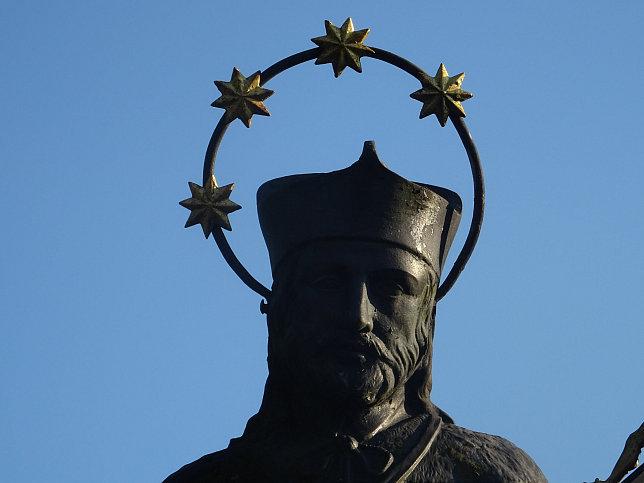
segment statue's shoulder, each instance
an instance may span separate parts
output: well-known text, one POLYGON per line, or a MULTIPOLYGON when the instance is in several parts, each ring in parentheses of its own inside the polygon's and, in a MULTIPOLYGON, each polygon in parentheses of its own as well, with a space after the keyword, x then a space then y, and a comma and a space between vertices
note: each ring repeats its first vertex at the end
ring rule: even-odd
POLYGON ((528 454, 509 441, 499 436, 476 432, 453 424, 444 424, 430 450, 407 481, 417 483, 430 481, 471 482, 504 482, 547 483, 547 480, 537 465, 528 454))
POLYGON ((210 454, 206 455, 191 463, 187 464, 165 479, 163 483, 203 483, 215 481, 221 472, 222 466, 226 466, 229 459, 226 449, 210 454))
POLYGON ((260 483, 265 480, 260 476, 254 474, 252 468, 247 460, 241 461, 236 452, 232 452, 229 448, 220 451, 206 455, 195 461, 184 466, 164 480, 164 483, 193 483, 236 482, 243 483, 252 481, 260 483))

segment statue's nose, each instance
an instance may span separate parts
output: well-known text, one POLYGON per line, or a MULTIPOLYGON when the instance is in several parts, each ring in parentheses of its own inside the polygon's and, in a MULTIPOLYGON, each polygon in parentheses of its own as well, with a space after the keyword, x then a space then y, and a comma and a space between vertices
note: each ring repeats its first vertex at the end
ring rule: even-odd
POLYGON ((371 332, 373 329, 373 318, 375 313, 375 309, 370 300, 368 295, 368 291, 365 283, 361 281, 354 289, 350 295, 348 316, 349 318, 348 322, 353 330, 357 330, 361 333, 371 332))

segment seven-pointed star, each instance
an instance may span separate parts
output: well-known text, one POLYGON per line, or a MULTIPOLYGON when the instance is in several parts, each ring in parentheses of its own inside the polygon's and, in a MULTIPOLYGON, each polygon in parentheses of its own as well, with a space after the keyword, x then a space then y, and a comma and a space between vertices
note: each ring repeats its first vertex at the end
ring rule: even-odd
POLYGON ((354 31, 352 19, 348 18, 340 28, 339 28, 327 20, 325 22, 326 36, 311 39, 314 43, 320 47, 320 53, 315 62, 316 65, 327 63, 332 63, 334 74, 336 78, 340 75, 347 66, 360 73, 362 72, 360 57, 368 53, 372 53, 375 51, 362 44, 369 32, 369 29, 354 31))
POLYGON ((197 224, 201 224, 204 234, 207 238, 217 226, 230 231, 231 227, 228 217, 228 214, 237 210, 241 209, 241 206, 229 200, 234 184, 226 185, 222 187, 218 187, 214 176, 212 174, 205 187, 201 187, 195 183, 189 182, 189 187, 191 191, 192 197, 182 201, 178 204, 192 211, 185 225, 186 228, 197 224))
POLYGON ((465 117, 465 113, 460 102, 470 98, 474 95, 460 88, 465 75, 464 73, 451 77, 448 74, 442 62, 435 77, 428 76, 421 81, 423 88, 409 95, 414 99, 421 101, 423 105, 419 116, 421 119, 432 114, 436 114, 441 126, 445 127, 450 112, 454 112, 460 117, 465 117))
POLYGON ((224 117, 225 122, 229 123, 238 118, 249 128, 253 114, 269 116, 269 112, 262 102, 272 95, 274 91, 260 87, 260 71, 258 71, 246 79, 237 68, 234 67, 230 82, 220 81, 213 81, 223 96, 220 97, 211 104, 214 107, 224 108, 226 111, 224 117))

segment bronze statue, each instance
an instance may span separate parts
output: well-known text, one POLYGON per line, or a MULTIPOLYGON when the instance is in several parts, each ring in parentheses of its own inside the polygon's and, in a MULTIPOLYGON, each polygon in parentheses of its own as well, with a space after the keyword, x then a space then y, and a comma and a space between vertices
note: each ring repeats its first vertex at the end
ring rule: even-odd
POLYGON ((207 237, 211 232, 228 262, 247 284, 267 299, 261 310, 267 314, 269 374, 260 411, 250 419, 242 436, 231 441, 227 449, 202 457, 167 478, 166 483, 203 482, 510 482, 544 482, 545 478, 530 456, 503 438, 463 429, 430 401, 433 338, 437 301, 450 289, 474 247, 482 219, 483 185, 478 156, 461 118, 464 114, 459 101, 472 96, 459 88, 462 75, 449 78, 442 64, 435 78, 390 53, 361 45, 367 31, 355 32, 349 19, 340 29, 327 22, 327 37, 313 40, 319 47, 284 60, 247 79, 236 70, 230 83, 217 83, 223 95, 214 104, 227 109, 208 147, 203 188, 191 183, 192 198, 181 203, 192 211, 187 225, 201 224, 207 237), (420 76, 423 88, 411 96, 423 102, 422 117, 434 112, 443 126, 451 118, 466 147, 474 173, 476 204, 468 239, 454 267, 441 285, 441 273, 461 216, 460 196, 446 189, 406 180, 388 169, 377 157, 374 142, 366 142, 360 159, 348 168, 336 172, 288 176, 267 182, 258 191, 258 215, 269 253, 273 278, 272 291, 265 288, 249 275, 233 255, 220 228, 230 229, 227 215, 239 207, 228 199, 233 185, 219 188, 212 174, 215 152, 227 124, 239 117, 248 127, 252 113, 268 113, 262 103, 272 92, 260 87, 267 79, 291 66, 309 59, 333 63, 336 78, 347 65, 361 72, 360 55, 379 58, 420 76), (329 37, 337 40, 330 48, 325 41, 329 37), (332 56, 336 44, 343 53, 332 56))

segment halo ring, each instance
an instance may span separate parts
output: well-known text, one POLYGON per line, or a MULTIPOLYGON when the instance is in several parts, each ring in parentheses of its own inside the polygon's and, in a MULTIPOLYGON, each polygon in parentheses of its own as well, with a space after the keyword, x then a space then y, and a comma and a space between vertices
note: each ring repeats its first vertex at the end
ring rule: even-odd
MULTIPOLYGON (((442 299, 453 286, 465 267, 476 245, 482 225, 485 200, 485 190, 481 162, 475 145, 463 118, 450 110, 449 117, 458 133, 468 156, 473 178, 474 190, 474 204, 472 218, 467 237, 461 250, 450 271, 437 290, 436 301, 442 299)), ((213 237, 226 261, 239 278, 250 288, 268 301, 272 292, 252 276, 235 255, 226 238, 221 227, 215 227, 212 231, 213 237)), ((320 46, 287 57, 273 64, 264 71, 260 71, 260 87, 277 75, 297 65, 318 58, 320 51, 320 46)), ((230 121, 226 122, 224 113, 219 121, 210 139, 205 156, 203 172, 203 180, 204 186, 214 171, 217 152, 230 121)), ((428 74, 411 62, 388 51, 369 46, 374 52, 362 55, 388 63, 403 70, 422 82, 423 78, 427 78, 428 74)), ((267 305, 262 302, 261 311, 265 311, 267 305)))

